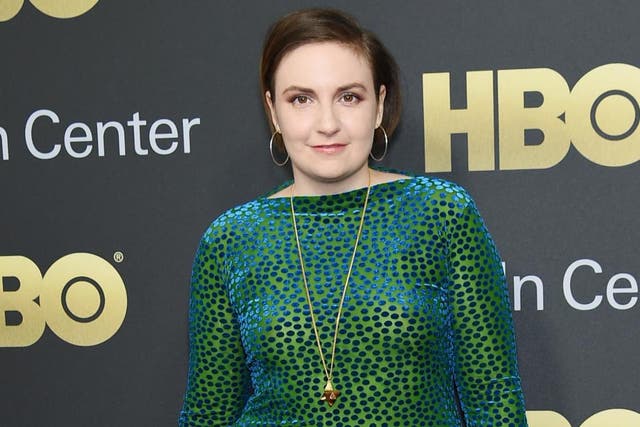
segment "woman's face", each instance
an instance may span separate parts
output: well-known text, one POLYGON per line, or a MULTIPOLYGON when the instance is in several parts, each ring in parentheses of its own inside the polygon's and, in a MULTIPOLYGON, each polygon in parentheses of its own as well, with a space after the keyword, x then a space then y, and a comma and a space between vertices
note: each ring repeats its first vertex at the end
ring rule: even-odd
POLYGON ((350 47, 334 42, 304 44, 284 56, 275 72, 274 85, 274 94, 265 93, 274 126, 281 134, 292 164, 296 188, 308 193, 323 193, 344 191, 366 185, 368 177, 368 158, 372 145, 374 130, 381 124, 385 89, 383 85, 376 96, 371 68, 367 60, 350 47))

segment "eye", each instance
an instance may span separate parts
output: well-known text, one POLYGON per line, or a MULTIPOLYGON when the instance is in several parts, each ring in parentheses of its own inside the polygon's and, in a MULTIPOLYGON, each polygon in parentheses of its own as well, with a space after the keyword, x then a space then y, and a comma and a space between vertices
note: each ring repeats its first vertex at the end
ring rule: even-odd
POLYGON ((307 104, 310 102, 310 98, 308 96, 304 95, 297 95, 293 97, 292 98, 290 102, 291 102, 295 104, 307 104))
POLYGON ((357 95, 349 92, 342 95, 341 100, 343 103, 348 104, 355 104, 359 102, 361 98, 357 95))

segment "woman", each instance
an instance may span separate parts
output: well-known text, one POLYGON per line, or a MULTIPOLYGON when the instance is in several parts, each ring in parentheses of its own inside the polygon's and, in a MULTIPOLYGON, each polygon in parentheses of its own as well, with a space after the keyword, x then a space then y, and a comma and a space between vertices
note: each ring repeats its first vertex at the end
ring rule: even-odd
POLYGON ((226 212, 212 223, 202 240, 194 262, 190 315, 190 364, 188 388, 180 421, 182 426, 304 425, 309 426, 460 426, 464 417, 467 426, 526 426, 508 299, 499 257, 470 196, 457 185, 441 180, 380 171, 369 168, 369 157, 381 157, 399 118, 400 104, 396 64, 375 36, 338 10, 315 9, 296 12, 278 20, 266 37, 261 66, 261 79, 266 109, 274 131, 270 144, 275 163, 290 161, 294 179, 263 197, 226 212), (463 414, 458 410, 456 391, 463 414))

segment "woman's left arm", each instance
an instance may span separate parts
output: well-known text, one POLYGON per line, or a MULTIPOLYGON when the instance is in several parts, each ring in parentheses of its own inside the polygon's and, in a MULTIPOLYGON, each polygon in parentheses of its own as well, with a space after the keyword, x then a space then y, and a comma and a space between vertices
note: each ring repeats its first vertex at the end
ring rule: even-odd
POLYGON ((493 242, 473 202, 470 198, 464 208, 455 215, 448 226, 449 245, 450 291, 449 298, 452 309, 452 318, 454 353, 454 373, 461 404, 468 427, 487 426, 527 427, 523 395, 518 371, 513 324, 508 294, 500 258, 493 242))

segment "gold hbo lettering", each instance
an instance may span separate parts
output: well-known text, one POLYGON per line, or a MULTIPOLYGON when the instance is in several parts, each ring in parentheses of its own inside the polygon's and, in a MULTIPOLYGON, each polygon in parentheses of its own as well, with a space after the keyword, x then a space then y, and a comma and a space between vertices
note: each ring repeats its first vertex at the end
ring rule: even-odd
MULTIPOLYGON (((30 0, 31 4, 44 14, 57 18, 71 18, 79 16, 89 11, 100 0, 30 0)), ((24 4, 24 0, 2 0, 0 3, 0 22, 7 21, 11 19, 19 13, 24 4)))
POLYGON ((89 11, 94 5, 98 3, 98 0, 29 0, 40 11, 50 16, 58 18, 70 18, 79 16, 89 11))
POLYGON ((127 296, 124 282, 113 266, 103 259, 90 253, 76 253, 65 256, 54 262, 43 276, 35 263, 24 256, 0 256, 0 311, 5 319, 0 321, 0 347, 25 347, 36 343, 42 335, 46 324, 60 338, 72 344, 80 346, 91 346, 99 344, 111 338, 122 325, 127 310, 127 296), (11 315, 16 316, 21 320, 16 324, 8 324, 6 319, 11 315))
MULTIPOLYGON (((631 410, 621 409, 610 409, 594 414, 578 426, 581 427, 636 427, 640 425, 640 414, 631 410)), ((527 411, 527 420, 530 427, 572 427, 566 418, 557 412, 549 411, 527 411)))
POLYGON ((451 146, 451 134, 467 134, 468 169, 472 171, 496 170, 495 153, 497 147, 499 170, 545 169, 556 165, 567 155, 571 144, 585 157, 596 164, 612 167, 626 166, 640 160, 640 105, 640 68, 625 64, 607 64, 589 71, 570 89, 564 78, 557 72, 549 68, 497 70, 497 87, 494 91, 494 71, 475 71, 466 73, 466 108, 451 108, 450 73, 424 73, 423 81, 425 168, 427 172, 448 172, 452 171, 451 146), (527 132, 534 132, 542 136, 541 141, 531 144, 524 139, 527 132), (526 105, 525 98, 535 94, 540 101, 534 106, 526 105))

